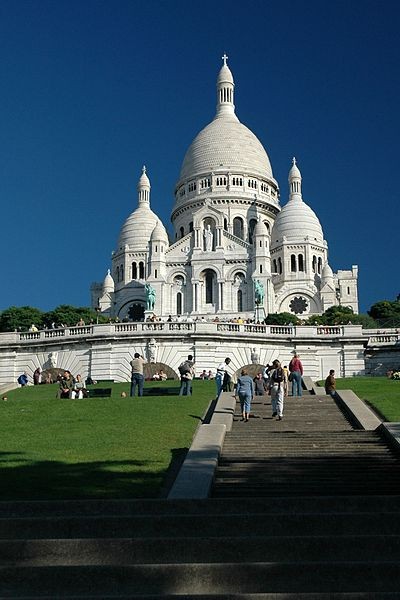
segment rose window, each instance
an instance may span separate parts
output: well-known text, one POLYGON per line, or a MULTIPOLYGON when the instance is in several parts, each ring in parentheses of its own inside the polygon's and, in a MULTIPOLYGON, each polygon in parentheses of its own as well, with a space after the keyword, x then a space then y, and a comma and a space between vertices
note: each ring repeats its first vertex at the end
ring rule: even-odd
POLYGON ((308 305, 308 304, 307 300, 302 297, 296 297, 291 300, 289 307, 291 311, 292 312, 296 314, 301 314, 307 311, 308 305))

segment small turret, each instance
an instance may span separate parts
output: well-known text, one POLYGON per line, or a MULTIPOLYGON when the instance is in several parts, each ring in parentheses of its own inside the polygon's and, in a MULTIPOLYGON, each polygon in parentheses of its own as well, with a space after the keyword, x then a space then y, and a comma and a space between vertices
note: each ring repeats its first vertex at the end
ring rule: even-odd
POLYGON ((138 182, 137 188, 138 192, 138 205, 140 206, 144 204, 150 205, 150 190, 151 188, 150 181, 146 173, 146 168, 144 165, 142 168, 142 174, 138 182))
POLYGON ((217 102, 216 117, 231 115, 237 120, 235 113, 234 98, 234 83, 233 76, 226 62, 228 57, 225 53, 222 58, 224 63, 220 70, 217 80, 217 102))
POLYGON ((300 170, 297 166, 295 156, 292 160, 293 164, 290 170, 288 179, 289 183, 289 201, 294 200, 298 200, 302 201, 302 196, 301 183, 302 179, 300 170))

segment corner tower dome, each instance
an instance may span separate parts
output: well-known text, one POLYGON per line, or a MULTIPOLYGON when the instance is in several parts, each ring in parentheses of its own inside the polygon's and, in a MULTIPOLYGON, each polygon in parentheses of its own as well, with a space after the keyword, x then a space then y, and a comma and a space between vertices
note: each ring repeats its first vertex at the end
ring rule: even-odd
POLYGON ((289 200, 277 216, 272 230, 271 239, 271 247, 275 246, 277 242, 284 238, 290 241, 298 241, 303 240, 307 237, 320 243, 324 242, 322 228, 318 218, 314 212, 302 199, 301 183, 302 179, 300 171, 296 163, 296 159, 293 157, 293 164, 289 174, 289 183, 290 193, 289 200))
POLYGON ((273 179, 272 168, 267 154, 258 138, 244 125, 239 120, 235 113, 234 98, 234 82, 232 74, 226 62, 228 57, 224 54, 223 59, 224 63, 220 70, 217 80, 217 105, 216 114, 213 121, 202 130, 195 138, 187 151, 181 168, 180 181, 216 171, 221 169, 249 173, 273 179))
POLYGON ((152 233, 159 220, 156 214, 150 208, 150 190, 151 188, 149 179, 146 173, 145 165, 142 170, 142 174, 137 185, 138 197, 138 208, 132 212, 125 222, 121 230, 117 246, 117 250, 123 249, 127 245, 131 251, 146 251, 152 233))
POLYGON ((111 275, 110 270, 109 268, 103 282, 103 293, 110 292, 114 292, 115 286, 114 281, 111 275))

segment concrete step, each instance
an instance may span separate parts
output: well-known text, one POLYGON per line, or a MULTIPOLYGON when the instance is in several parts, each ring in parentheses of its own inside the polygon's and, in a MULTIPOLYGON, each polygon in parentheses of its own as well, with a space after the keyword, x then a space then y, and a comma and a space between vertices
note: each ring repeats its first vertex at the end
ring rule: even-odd
POLYGON ((36 566, 129 565, 153 564, 156 556, 158 564, 268 562, 315 561, 320 562, 343 561, 367 561, 374 557, 379 557, 379 562, 388 561, 400 561, 400 536, 392 534, 314 535, 260 535, 257 530, 257 525, 253 523, 254 535, 246 535, 240 528, 240 535, 215 537, 211 536, 190 538, 177 536, 121 539, 106 538, 41 540, 0 540, 0 566, 36 566))
MULTIPOLYGON (((287 535, 309 535, 313 532, 323 535, 355 535, 361 533, 379 535, 400 535, 400 514, 397 503, 392 506, 390 511, 371 505, 371 511, 357 512, 339 506, 340 502, 350 503, 353 499, 348 497, 340 499, 335 508, 315 512, 316 505, 304 497, 304 511, 295 510, 300 508, 299 499, 293 498, 293 506, 286 511, 278 498, 265 500, 273 505, 269 511, 261 512, 254 512, 251 506, 236 507, 235 511, 212 515, 210 514, 140 515, 129 517, 108 516, 92 517, 22 518, 0 519, 0 540, 11 540, 106 538, 185 537, 189 538, 214 537, 264 536, 287 535)), ((286 497, 285 502, 290 503, 290 497, 286 497)))
POLYGON ((25 596, 37 598, 49 596, 55 598, 82 595, 97 596, 103 598, 108 595, 130 595, 134 598, 141 595, 187 594, 192 597, 198 594, 211 594, 217 597, 219 593, 227 594, 254 593, 286 593, 391 592, 398 592, 398 561, 372 561, 349 562, 294 562, 224 563, 147 565, 46 567, 0 567, 0 584, 3 598, 25 596))
POLYGON ((180 518, 184 516, 203 517, 223 515, 225 516, 246 514, 263 515, 267 516, 276 514, 278 505, 280 514, 351 513, 363 514, 368 513, 400 513, 400 495, 377 495, 372 497, 336 496, 313 496, 306 498, 278 497, 274 500, 261 498, 248 498, 245 507, 241 499, 216 499, 172 500, 156 499, 102 500, 28 501, 0 501, 0 519, 11 519, 42 518, 46 519, 62 517, 138 517, 142 516, 155 517, 162 515, 180 518))
MULTIPOLYGON (((398 592, 363 592, 349 593, 345 592, 341 593, 286 593, 230 593, 222 593, 215 594, 169 594, 137 594, 133 595, 129 593, 125 594, 97 595, 68 595, 70 600, 104 600, 160 600, 161 597, 164 600, 272 600, 389 600, 398 599, 398 592)), ((29 597, 25 596, 18 596, 19 600, 35 600, 31 595, 29 597)), ((41 600, 54 600, 54 596, 40 596, 41 600)))

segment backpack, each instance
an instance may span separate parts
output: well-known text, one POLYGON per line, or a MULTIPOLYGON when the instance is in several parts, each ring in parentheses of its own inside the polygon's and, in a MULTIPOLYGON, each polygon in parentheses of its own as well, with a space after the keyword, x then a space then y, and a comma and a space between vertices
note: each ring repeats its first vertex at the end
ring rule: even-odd
POLYGON ((191 367, 189 362, 187 361, 185 361, 181 363, 178 368, 180 374, 183 375, 189 374, 191 371, 191 367))
POLYGON ((281 367, 274 370, 271 379, 272 383, 277 383, 279 384, 284 381, 284 372, 282 368, 281 367))

